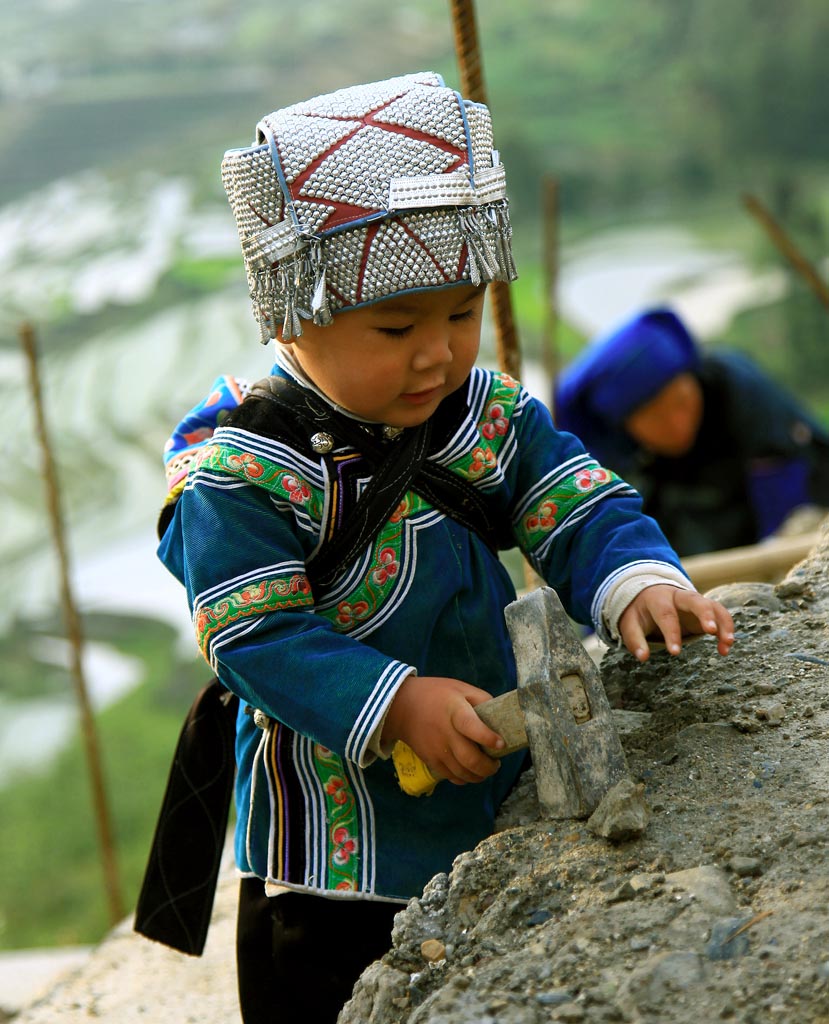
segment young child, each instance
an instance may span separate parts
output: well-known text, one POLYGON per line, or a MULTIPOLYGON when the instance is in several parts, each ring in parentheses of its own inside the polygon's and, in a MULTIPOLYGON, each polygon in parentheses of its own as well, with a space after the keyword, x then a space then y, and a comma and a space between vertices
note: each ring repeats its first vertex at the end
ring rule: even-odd
POLYGON ((186 587, 201 650, 223 684, 238 696, 235 854, 242 876, 237 953, 241 1005, 246 1024, 280 1020, 333 1021, 363 968, 389 948, 392 916, 436 874, 490 833, 496 811, 518 776, 521 754, 496 762, 480 749, 501 741, 474 713, 475 705, 516 686, 515 665, 502 611, 516 594, 495 549, 518 545, 561 598, 571 615, 646 660, 650 634, 662 635, 671 653, 679 652, 682 632, 710 632, 725 655, 734 640, 729 612, 695 592, 655 523, 641 514, 637 492, 592 459, 574 436, 556 432, 546 409, 509 377, 476 368, 486 282, 514 278, 504 175, 485 106, 465 101, 432 73, 423 73, 334 92, 265 116, 252 147, 228 151, 223 161, 223 181, 236 216, 255 314, 264 340, 277 339, 274 375, 247 395, 228 377, 177 434, 167 453, 173 486, 159 557, 186 587), (414 798, 401 791, 389 754, 398 739, 406 742, 442 782, 430 797, 414 798))

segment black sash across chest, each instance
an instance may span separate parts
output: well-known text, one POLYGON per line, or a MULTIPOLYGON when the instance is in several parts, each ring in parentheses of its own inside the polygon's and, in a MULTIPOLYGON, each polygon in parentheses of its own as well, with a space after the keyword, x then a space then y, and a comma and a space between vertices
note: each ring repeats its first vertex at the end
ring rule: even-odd
POLYGON ((311 580, 326 584, 371 544, 407 492, 412 490, 445 514, 481 537, 494 552, 510 543, 511 538, 502 526, 499 530, 491 505, 472 484, 429 457, 443 449, 460 426, 467 411, 462 388, 446 398, 434 415, 417 427, 407 428, 388 439, 380 427, 374 428, 343 415, 314 393, 283 377, 271 376, 256 383, 243 403, 226 419, 225 424, 293 445, 310 457, 321 457, 327 463, 330 478, 340 480, 340 500, 329 503, 329 520, 323 524, 323 542, 306 564, 311 580), (345 447, 357 455, 349 462, 347 476, 371 477, 360 493, 344 478, 343 468, 336 460, 345 447), (319 449, 330 443, 328 452, 319 449))

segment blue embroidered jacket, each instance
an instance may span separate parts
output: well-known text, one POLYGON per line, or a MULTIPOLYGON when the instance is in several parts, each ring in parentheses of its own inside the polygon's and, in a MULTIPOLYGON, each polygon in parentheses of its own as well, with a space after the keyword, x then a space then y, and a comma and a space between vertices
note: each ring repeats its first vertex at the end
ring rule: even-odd
MULTIPOLYGON (((320 894, 400 900, 416 895, 436 872, 448 871, 454 857, 490 834, 497 808, 515 782, 523 759, 520 753, 507 757, 494 777, 476 786, 439 785, 431 797, 413 798, 401 792, 390 760, 375 757, 368 745, 401 681, 412 673, 457 678, 497 695, 516 686, 515 664, 502 609, 516 597, 507 571, 481 538, 409 491, 371 545, 327 587, 313 592, 304 563, 320 543, 320 529, 341 482, 322 457, 312 459, 283 443, 230 426, 184 432, 194 443, 174 514, 159 547, 160 558, 185 586, 201 651, 225 686, 269 719, 240 711, 237 728, 236 857, 241 870, 274 883, 320 894)), ((592 459, 573 435, 556 431, 546 408, 509 377, 475 368, 465 386, 466 415, 443 449, 429 456, 478 488, 511 528, 512 536, 539 574, 556 589, 571 617, 603 631, 602 608, 613 583, 632 568, 680 570, 678 560, 654 522, 642 514, 640 497, 629 485, 592 459)), ((334 451, 338 467, 356 458, 352 449, 334 451)))

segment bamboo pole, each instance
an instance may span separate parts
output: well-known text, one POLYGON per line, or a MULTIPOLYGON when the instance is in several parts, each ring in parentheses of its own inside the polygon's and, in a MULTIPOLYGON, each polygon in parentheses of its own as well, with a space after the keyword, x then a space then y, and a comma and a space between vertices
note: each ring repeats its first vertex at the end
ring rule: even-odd
MULTIPOLYGON (((450 9, 453 27, 455 52, 459 68, 462 94, 468 99, 488 105, 487 101, 475 11, 474 0, 450 0, 450 9)), ((521 359, 519 342, 513 314, 509 282, 493 281, 489 287, 489 292, 496 335, 496 355, 500 370, 516 379, 521 378, 521 359)), ((539 578, 526 559, 524 565, 525 584, 529 588, 539 585, 539 578)))
POLYGON ((113 833, 107 800, 99 745, 82 664, 83 636, 80 618, 72 594, 67 546, 65 542, 58 481, 45 419, 34 329, 28 322, 20 327, 20 340, 28 365, 30 387, 34 408, 37 434, 42 453, 42 465, 50 524, 59 564, 61 606, 71 653, 71 673, 80 714, 83 739, 92 792, 98 841, 104 876, 110 920, 114 926, 124 917, 124 911, 117 871, 113 833))
POLYGON ((829 311, 829 288, 810 263, 791 240, 767 208, 752 194, 744 194, 743 203, 746 208, 760 223, 778 249, 795 269, 804 279, 827 311, 829 311))
MULTIPOLYGON (((454 34, 455 50, 460 72, 461 90, 465 97, 476 102, 487 103, 475 12, 474 0, 449 0, 454 34)), ((513 315, 509 282, 493 281, 489 289, 496 334, 496 343, 498 363, 501 370, 516 378, 521 378, 521 361, 518 338, 513 315)))
POLYGON ((542 227, 544 310, 542 361, 549 383, 551 413, 556 411, 552 408, 555 385, 561 361, 557 343, 557 325, 558 313, 557 302, 559 241, 558 237, 559 197, 557 179, 548 175, 542 181, 542 227))

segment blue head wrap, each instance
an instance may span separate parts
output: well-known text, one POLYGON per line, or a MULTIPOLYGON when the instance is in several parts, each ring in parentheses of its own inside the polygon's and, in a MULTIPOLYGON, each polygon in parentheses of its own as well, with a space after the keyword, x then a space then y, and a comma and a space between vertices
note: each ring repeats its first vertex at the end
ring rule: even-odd
POLYGON ((674 377, 697 367, 700 357, 696 343, 680 319, 669 309, 653 309, 637 315, 609 333, 596 339, 558 376, 554 396, 554 413, 557 426, 577 435, 594 455, 605 461, 619 460, 624 449, 632 450, 632 443, 623 430, 623 420, 638 407, 652 398, 674 377))

